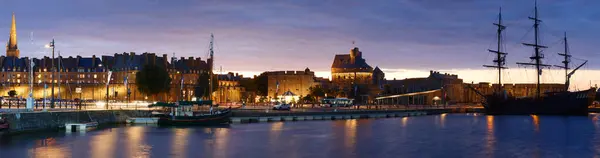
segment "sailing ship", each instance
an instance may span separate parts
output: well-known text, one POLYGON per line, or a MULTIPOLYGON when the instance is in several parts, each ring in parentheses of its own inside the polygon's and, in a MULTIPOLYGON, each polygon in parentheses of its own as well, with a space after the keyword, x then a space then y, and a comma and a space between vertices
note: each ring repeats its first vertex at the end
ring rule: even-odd
POLYGON ((502 14, 501 9, 498 18, 498 22, 493 24, 497 27, 497 35, 498 45, 497 50, 487 50, 497 56, 493 61, 496 65, 485 65, 483 66, 498 69, 498 81, 499 85, 493 94, 485 95, 478 93, 484 97, 483 105, 485 109, 485 114, 496 115, 528 115, 532 114, 539 115, 588 115, 588 108, 595 98, 596 88, 591 88, 587 90, 572 92, 568 91, 571 76, 580 68, 588 62, 586 61, 569 72, 569 65, 571 56, 568 51, 567 37, 565 32, 564 43, 565 49, 563 53, 558 54, 564 57, 563 65, 558 67, 564 69, 566 78, 564 91, 555 92, 547 92, 543 94, 540 91, 540 77, 542 74, 542 69, 551 67, 551 65, 543 64, 542 60, 544 57, 541 50, 548 47, 540 44, 539 37, 539 26, 541 21, 538 17, 537 1, 536 0, 534 17, 529 17, 529 19, 534 21, 534 43, 523 43, 524 46, 534 47, 534 55, 530 58, 534 63, 517 63, 518 65, 533 66, 536 68, 537 80, 535 96, 518 98, 507 94, 502 85, 501 80, 502 70, 508 68, 504 66, 507 53, 502 51, 502 33, 506 27, 502 23, 502 14))
MULTIPOLYGON (((199 125, 219 125, 226 124, 230 123, 231 109, 220 110, 212 111, 212 100, 200 100, 198 101, 180 101, 173 103, 163 103, 161 102, 150 105, 149 107, 164 107, 170 109, 170 114, 166 115, 162 115, 157 122, 159 126, 176 126, 199 125), (205 105, 209 105, 211 109, 209 113, 200 113, 192 111, 194 105, 202 106, 205 105)), ((214 53, 213 49, 214 37, 211 33, 211 39, 209 47, 209 53, 210 57, 209 66, 209 76, 210 74, 209 83, 209 98, 212 98, 212 86, 213 73, 214 53)), ((183 81, 182 84, 183 87, 183 81)))

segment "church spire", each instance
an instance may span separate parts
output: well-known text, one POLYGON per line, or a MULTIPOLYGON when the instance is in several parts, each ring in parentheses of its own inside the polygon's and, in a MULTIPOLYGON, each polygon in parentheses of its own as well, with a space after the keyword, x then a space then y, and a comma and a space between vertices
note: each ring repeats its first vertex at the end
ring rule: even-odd
POLYGON ((20 53, 17 46, 17 42, 16 25, 16 21, 14 12, 13 11, 12 17, 12 21, 10 33, 9 38, 9 40, 7 44, 6 55, 9 56, 15 57, 19 57, 19 53, 20 53))

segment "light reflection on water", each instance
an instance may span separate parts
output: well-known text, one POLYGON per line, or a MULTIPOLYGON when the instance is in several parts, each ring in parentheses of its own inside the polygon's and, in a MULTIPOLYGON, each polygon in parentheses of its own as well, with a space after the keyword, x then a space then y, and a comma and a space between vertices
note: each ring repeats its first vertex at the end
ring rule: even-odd
POLYGON ((125 147, 128 147, 127 153, 127 157, 144 158, 150 157, 149 149, 150 151, 152 147, 144 143, 143 142, 144 137, 146 132, 146 128, 139 126, 135 126, 137 127, 129 127, 125 132, 127 136, 127 146, 125 147))
POLYGON ((57 144, 55 139, 53 138, 49 138, 45 139, 37 140, 36 143, 35 147, 29 151, 30 156, 29 157, 41 158, 52 157, 59 157, 64 158, 71 157, 70 153, 69 148, 66 148, 59 146, 61 144, 57 144))
POLYGON ((379 119, 359 119, 328 121, 313 121, 281 122, 233 125, 226 127, 161 128, 150 126, 132 126, 105 128, 81 134, 58 134, 40 133, 18 136, 0 146, 0 157, 400 157, 463 157, 593 157, 600 153, 600 122, 597 114, 586 117, 533 116, 488 116, 480 114, 444 114, 440 115, 379 119))
POLYGON ((495 138, 494 133, 494 116, 486 116, 486 122, 487 126, 486 139, 485 147, 486 151, 486 156, 489 157, 493 157, 494 151, 495 138))
POLYGON ((172 144, 171 147, 172 147, 171 154, 172 157, 181 158, 187 157, 186 156, 186 150, 188 143, 188 136, 190 132, 192 129, 184 128, 175 128, 173 134, 172 144))
POLYGON ((91 154, 93 158, 99 158, 114 157, 115 151, 115 149, 118 133, 115 129, 109 129, 107 130, 101 131, 95 135, 90 139, 92 139, 89 143, 91 154))

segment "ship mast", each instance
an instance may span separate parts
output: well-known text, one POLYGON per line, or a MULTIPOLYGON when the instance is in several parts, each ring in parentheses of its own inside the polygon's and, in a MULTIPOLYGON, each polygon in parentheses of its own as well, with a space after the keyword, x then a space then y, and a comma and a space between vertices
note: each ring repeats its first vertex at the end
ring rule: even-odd
POLYGON ((211 38, 209 46, 209 54, 210 58, 209 69, 209 100, 212 100, 213 84, 212 86, 213 80, 213 71, 214 55, 213 46, 214 40, 214 36, 211 32, 211 38))
POLYGON ((494 53, 497 55, 496 59, 492 61, 497 64, 495 65, 482 65, 485 67, 493 68, 497 68, 498 70, 498 92, 502 90, 502 83, 501 81, 502 69, 506 69, 508 67, 504 67, 505 63, 505 57, 507 53, 503 52, 502 51, 502 31, 507 28, 502 23, 502 16, 501 7, 499 12, 498 19, 498 23, 493 23, 497 28, 497 49, 495 50, 488 49, 489 52, 494 53))
POLYGON ((534 21, 534 44, 527 43, 523 43, 523 45, 527 46, 534 47, 534 52, 535 50, 534 56, 530 57, 530 59, 535 61, 535 63, 516 63, 520 65, 525 65, 534 66, 536 67, 537 75, 536 93, 536 97, 539 98, 541 97, 540 82, 540 77, 542 73, 542 68, 544 67, 548 67, 551 65, 542 64, 542 60, 544 56, 541 51, 541 48, 547 48, 547 46, 540 45, 539 36, 539 26, 541 21, 538 17, 537 0, 535 2, 535 9, 534 17, 529 17, 529 19, 534 21))
POLYGON ((565 70, 565 91, 568 91, 570 84, 570 79, 571 77, 575 72, 577 70, 587 63, 587 60, 582 64, 577 67, 571 72, 569 74, 568 70, 570 69, 569 66, 571 56, 568 51, 568 43, 567 39, 566 32, 565 32, 563 40, 564 40, 564 53, 559 53, 557 54, 564 57, 564 61, 561 62, 565 65, 564 66, 554 65, 557 67, 561 68, 565 70))
POLYGON ((564 69, 565 73, 565 90, 568 91, 569 85, 569 78, 570 78, 568 74, 570 59, 571 56, 568 51, 568 44, 566 35, 566 31, 564 34, 563 42, 564 40, 564 53, 559 53, 557 54, 564 57, 564 61, 561 62, 565 65, 564 66, 554 65, 557 67, 564 69))

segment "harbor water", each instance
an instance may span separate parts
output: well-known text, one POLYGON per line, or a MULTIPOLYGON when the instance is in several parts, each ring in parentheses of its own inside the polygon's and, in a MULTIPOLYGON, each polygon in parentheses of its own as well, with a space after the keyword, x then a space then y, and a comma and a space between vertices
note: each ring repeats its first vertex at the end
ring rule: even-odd
POLYGON ((368 158, 381 157, 559 157, 592 157, 600 155, 600 123, 596 114, 575 117, 555 116, 488 116, 481 114, 442 114, 438 115, 407 117, 374 119, 355 119, 328 121, 309 121, 239 124, 217 127, 162 128, 154 126, 118 126, 102 127, 82 133, 77 132, 69 133, 65 131, 51 131, 31 133, 1 138, 0 145, 0 157, 86 157, 101 158, 124 157, 280 157, 292 158, 309 157, 343 157, 347 158, 362 157, 368 158))

